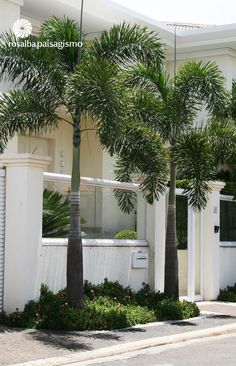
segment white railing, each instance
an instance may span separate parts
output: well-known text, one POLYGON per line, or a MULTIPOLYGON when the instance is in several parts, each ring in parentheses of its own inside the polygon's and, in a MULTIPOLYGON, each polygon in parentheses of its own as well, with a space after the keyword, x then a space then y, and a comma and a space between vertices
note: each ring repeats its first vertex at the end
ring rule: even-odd
MULTIPOLYGON (((116 189, 138 191, 139 189, 139 184, 133 183, 122 182, 111 180, 102 179, 96 178, 85 177, 81 177, 81 185, 91 186, 98 187, 106 187, 116 189)), ((70 183, 71 181, 71 175, 67 175, 54 173, 43 172, 44 178, 44 180, 49 182, 70 183)))
POLYGON ((234 196, 232 195, 228 195, 220 194, 220 200, 227 201, 234 201, 234 196))

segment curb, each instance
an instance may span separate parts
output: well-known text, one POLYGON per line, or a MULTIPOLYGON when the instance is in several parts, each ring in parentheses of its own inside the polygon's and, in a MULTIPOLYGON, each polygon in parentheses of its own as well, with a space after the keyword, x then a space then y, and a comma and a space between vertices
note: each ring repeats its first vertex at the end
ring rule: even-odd
POLYGON ((229 324, 195 331, 191 331, 184 333, 175 335, 160 337, 151 338, 127 343, 98 349, 97 350, 89 351, 82 352, 71 355, 60 357, 56 357, 47 359, 43 359, 32 361, 11 365, 12 366, 60 366, 69 365, 83 361, 94 360, 139 350, 151 347, 182 342, 206 337, 219 335, 236 331, 236 323, 229 324))
POLYGON ((232 302, 215 301, 203 301, 195 303, 200 306, 202 305, 205 306, 213 305, 220 306, 236 307, 236 303, 232 302))

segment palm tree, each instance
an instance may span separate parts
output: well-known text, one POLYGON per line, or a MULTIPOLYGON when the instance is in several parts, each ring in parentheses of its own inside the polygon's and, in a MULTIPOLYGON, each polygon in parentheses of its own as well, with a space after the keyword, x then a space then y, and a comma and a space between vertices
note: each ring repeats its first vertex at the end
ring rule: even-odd
MULTIPOLYGON (((73 160, 70 201, 70 226, 68 242, 67 271, 67 287, 68 297, 71 304, 79 308, 83 307, 83 270, 82 245, 80 223, 80 156, 81 118, 92 118, 97 129, 97 133, 102 144, 107 148, 110 153, 120 153, 125 154, 129 149, 123 142, 122 138, 116 140, 113 136, 120 136, 125 127, 129 133, 130 139, 129 146, 132 147, 132 139, 143 136, 144 126, 138 126, 128 129, 129 123, 126 117, 126 112, 129 108, 130 98, 128 98, 124 86, 124 71, 130 63, 134 64, 138 62, 148 67, 153 61, 160 68, 164 60, 164 52, 162 44, 156 34, 136 25, 122 24, 113 26, 110 31, 102 32, 99 38, 92 41, 83 40, 82 59, 78 66, 78 51, 77 47, 53 48, 28 48, 11 46, 17 39, 11 31, 0 35, 0 80, 9 80, 15 83, 16 89, 4 94, 0 101, 0 117, 1 149, 16 132, 39 131, 57 126, 60 121, 71 124, 73 129, 73 160), (62 107, 65 111, 69 118, 64 118, 59 112, 62 107)), ((67 18, 52 17, 43 23, 38 35, 28 37, 31 42, 43 41, 58 42, 79 42, 79 28, 75 22, 67 18)), ((155 177, 161 172, 158 182, 153 184, 148 177, 143 186, 143 190, 149 198, 153 195, 157 197, 159 192, 164 187, 166 178, 165 157, 161 139, 153 133, 146 129, 146 134, 140 145, 147 146, 146 154, 153 157, 153 163, 156 168, 155 177)), ((145 167, 140 154, 135 163, 139 168, 150 172, 150 167, 145 167)))
MULTIPOLYGON (((209 189, 207 182, 215 177, 217 162, 215 156, 217 142, 221 135, 221 128, 218 122, 209 126, 200 125, 196 123, 196 117, 203 107, 208 113, 208 117, 213 114, 220 114, 223 110, 227 101, 227 94, 224 88, 224 79, 216 63, 191 61, 184 64, 177 72, 173 79, 164 71, 159 69, 154 63, 150 66, 137 65, 129 71, 127 77, 129 86, 136 89, 133 99, 133 107, 132 111, 142 124, 160 136, 168 151, 169 171, 169 192, 166 236, 165 269, 165 292, 168 296, 178 298, 179 294, 178 285, 178 266, 176 236, 176 177, 181 177, 188 180, 184 192, 193 208, 199 210, 206 206, 209 189)), ((118 161, 116 172, 116 178, 121 181, 125 175, 127 182, 136 171, 135 157, 131 151, 128 161, 122 153, 118 161)), ((128 195, 117 193, 120 206, 128 212, 132 209, 134 204, 128 195)), ((151 183, 156 177, 149 176, 151 183)), ((151 166, 152 164, 151 157, 149 157, 151 166)), ((219 150, 222 154, 223 147, 219 150)), ((154 167, 149 170, 154 171, 154 167)))

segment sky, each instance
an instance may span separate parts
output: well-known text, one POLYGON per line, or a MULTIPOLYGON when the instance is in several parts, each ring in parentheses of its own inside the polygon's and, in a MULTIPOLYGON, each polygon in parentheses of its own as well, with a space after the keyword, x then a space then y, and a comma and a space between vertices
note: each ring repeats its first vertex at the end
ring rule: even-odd
POLYGON ((172 21, 193 23, 212 24, 218 25, 225 24, 236 23, 236 0, 171 0, 113 0, 113 1, 137 11, 145 15, 160 21, 172 21))

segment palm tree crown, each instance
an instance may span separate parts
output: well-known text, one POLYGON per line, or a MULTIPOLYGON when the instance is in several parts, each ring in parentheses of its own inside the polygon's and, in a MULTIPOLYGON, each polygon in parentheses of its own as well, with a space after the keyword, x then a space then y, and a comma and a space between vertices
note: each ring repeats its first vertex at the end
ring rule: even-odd
MULTIPOLYGON (((164 57, 164 49, 156 34, 138 26, 125 24, 115 25, 108 31, 103 32, 99 38, 92 41, 83 40, 82 61, 78 66, 78 51, 77 47, 53 48, 36 48, 12 47, 12 43, 18 41, 12 32, 3 33, 0 37, 0 80, 9 80, 15 83, 15 89, 4 94, 0 101, 0 128, 1 136, 0 147, 2 152, 8 140, 17 132, 28 132, 51 128, 63 121, 73 125, 73 160, 70 205, 70 230, 68 244, 67 273, 67 289, 70 302, 75 306, 83 307, 83 273, 82 246, 80 226, 80 156, 81 118, 91 117, 97 129, 97 134, 105 148, 111 153, 129 154, 133 147, 133 141, 139 138, 141 142, 140 146, 147 146, 146 155, 151 156, 157 170, 152 176, 160 175, 160 179, 154 185, 147 176, 143 183, 143 193, 150 199, 157 194, 163 186, 167 176, 167 170, 161 166, 165 164, 165 154, 160 138, 147 129, 144 137, 145 127, 140 125, 134 126, 129 130, 130 121, 125 112, 130 109, 130 99, 123 84, 124 80, 124 72, 130 65, 139 63, 148 67, 154 59, 159 68, 163 65, 164 57), (64 118, 60 112, 62 106, 69 118, 64 118), (124 131, 128 132, 125 140, 123 136, 124 131)), ((34 42, 47 40, 53 42, 78 42, 79 36, 79 27, 74 21, 67 18, 52 17, 43 23, 37 36, 30 36, 29 40, 34 42)), ((137 168, 147 173, 151 172, 150 164, 145 164, 139 156, 135 161, 137 168)))

